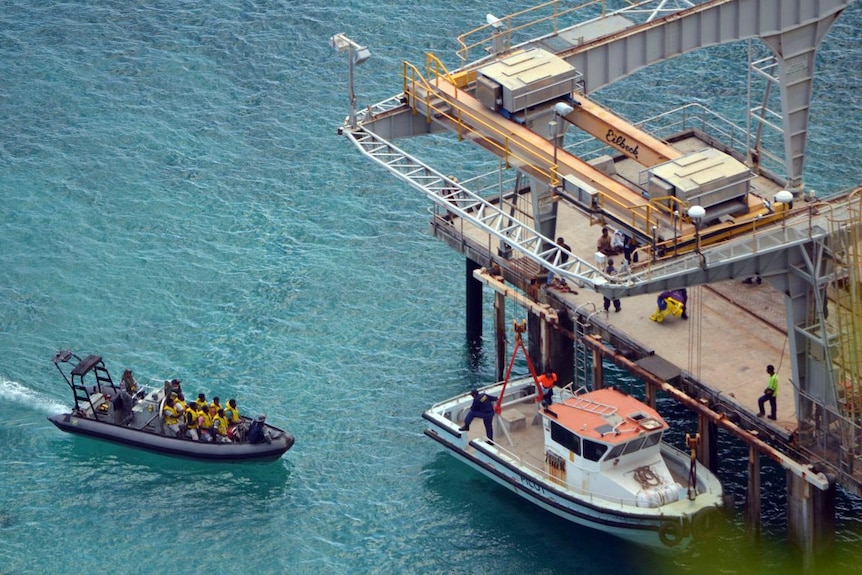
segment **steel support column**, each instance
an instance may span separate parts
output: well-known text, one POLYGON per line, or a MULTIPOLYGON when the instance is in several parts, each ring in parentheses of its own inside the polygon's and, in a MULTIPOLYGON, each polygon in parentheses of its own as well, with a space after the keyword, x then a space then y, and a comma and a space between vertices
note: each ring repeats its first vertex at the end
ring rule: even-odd
POLYGON ((473 343, 480 342, 482 337, 482 318, 483 314, 482 305, 482 283, 474 278, 473 272, 481 267, 475 262, 468 258, 465 258, 465 309, 466 335, 468 342, 473 343))

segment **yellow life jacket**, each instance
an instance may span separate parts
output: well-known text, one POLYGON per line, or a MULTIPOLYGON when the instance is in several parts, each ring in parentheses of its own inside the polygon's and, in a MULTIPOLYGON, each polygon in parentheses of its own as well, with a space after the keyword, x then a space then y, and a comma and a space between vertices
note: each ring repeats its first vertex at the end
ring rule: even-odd
POLYGON ((224 410, 226 416, 230 424, 236 424, 240 422, 241 418, 237 408, 234 408, 229 405, 224 410))
POLYGON ((186 413, 186 424, 187 428, 192 429, 197 429, 198 425, 198 413, 193 404, 187 408, 186 413))
POLYGON ((208 430, 212 428, 213 423, 213 419, 206 410, 202 410, 197 413, 203 416, 203 429, 208 430))
POLYGON ((176 411, 174 407, 167 405, 163 406, 163 416, 165 425, 170 425, 177 424, 178 420, 176 411))
POLYGON ((221 436, 227 436, 227 422, 226 418, 218 415, 217 414, 213 420, 213 426, 217 433, 221 436))

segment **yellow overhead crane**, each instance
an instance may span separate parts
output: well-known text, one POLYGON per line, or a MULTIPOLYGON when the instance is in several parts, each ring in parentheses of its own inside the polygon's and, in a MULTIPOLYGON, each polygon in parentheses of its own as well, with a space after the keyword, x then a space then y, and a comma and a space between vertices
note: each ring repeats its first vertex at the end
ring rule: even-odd
MULTIPOLYGON (((450 74, 436 57, 429 53, 427 57, 427 79, 416 66, 404 61, 403 79, 406 102, 418 114, 424 114, 429 122, 437 122, 458 135, 459 139, 467 140, 497 155, 505 164, 552 186, 558 186, 568 176, 596 191, 591 210, 599 216, 611 218, 641 237, 653 238, 656 230, 675 230, 673 238, 658 238, 656 246, 661 255, 680 254, 694 249, 698 235, 694 224, 687 216, 689 204, 673 195, 645 198, 642 193, 613 178, 534 131, 526 125, 486 106, 472 93, 479 74, 474 70, 450 74)), ((574 110, 562 117, 648 168, 681 159, 684 154, 578 93, 574 110)), ((747 194, 747 213, 699 228, 699 237, 702 247, 751 232, 754 226, 762 226, 779 220, 787 206, 767 207, 762 198, 747 194)))
POLYGON ((670 145, 631 124, 583 95, 577 95, 578 104, 570 114, 561 117, 595 138, 604 144, 612 147, 645 167, 651 167, 682 157, 683 153, 670 145))

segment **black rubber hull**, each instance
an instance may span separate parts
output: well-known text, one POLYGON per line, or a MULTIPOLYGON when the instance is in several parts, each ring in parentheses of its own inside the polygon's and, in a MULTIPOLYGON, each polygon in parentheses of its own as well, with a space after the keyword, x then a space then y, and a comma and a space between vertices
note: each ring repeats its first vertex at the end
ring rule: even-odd
POLYGON ((280 429, 268 425, 273 437, 271 443, 250 444, 246 443, 210 443, 165 437, 154 433, 90 419, 82 418, 68 414, 61 414, 47 418, 56 426, 63 431, 163 454, 200 460, 225 462, 234 461, 275 461, 294 445, 294 436, 280 429))

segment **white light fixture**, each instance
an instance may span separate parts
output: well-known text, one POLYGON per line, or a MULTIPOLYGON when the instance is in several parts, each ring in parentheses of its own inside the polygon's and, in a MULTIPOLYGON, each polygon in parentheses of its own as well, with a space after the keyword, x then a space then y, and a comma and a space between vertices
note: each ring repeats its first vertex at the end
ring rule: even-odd
POLYGON ((492 26, 493 28, 498 29, 502 28, 503 25, 503 21, 496 17, 492 14, 488 13, 486 16, 486 20, 487 24, 492 26))
POLYGON ((793 193, 787 190, 781 190, 774 195, 773 201, 784 206, 784 210, 792 209, 792 203, 794 199, 793 193))
POLYGON ((348 52, 348 87, 350 108, 349 109, 349 121, 351 128, 357 128, 356 117, 356 99, 354 90, 353 71, 354 65, 360 65, 370 58, 371 54, 368 48, 360 45, 347 37, 343 33, 339 33, 332 36, 329 41, 331 47, 339 52, 348 52))
POLYGON ((563 102, 559 102, 553 106, 555 114, 565 117, 573 112, 574 108, 570 105, 563 102))
POLYGON ((694 205, 689 208, 687 213, 689 217, 696 225, 705 217, 706 213, 705 209, 699 205, 694 205))
POLYGON ((794 198, 793 193, 787 190, 781 190, 775 194, 773 200, 774 202, 783 206, 782 213, 782 231, 785 228, 787 211, 793 208, 792 203, 794 198))
POLYGON ((788 204, 792 202, 794 198, 793 193, 787 190, 782 190, 775 194, 774 199, 775 202, 783 204, 788 204))
POLYGON ((491 54, 499 54, 503 52, 505 41, 503 28, 505 24, 504 21, 496 17, 492 14, 488 13, 486 16, 486 23, 493 28, 492 38, 494 43, 488 49, 491 54))

